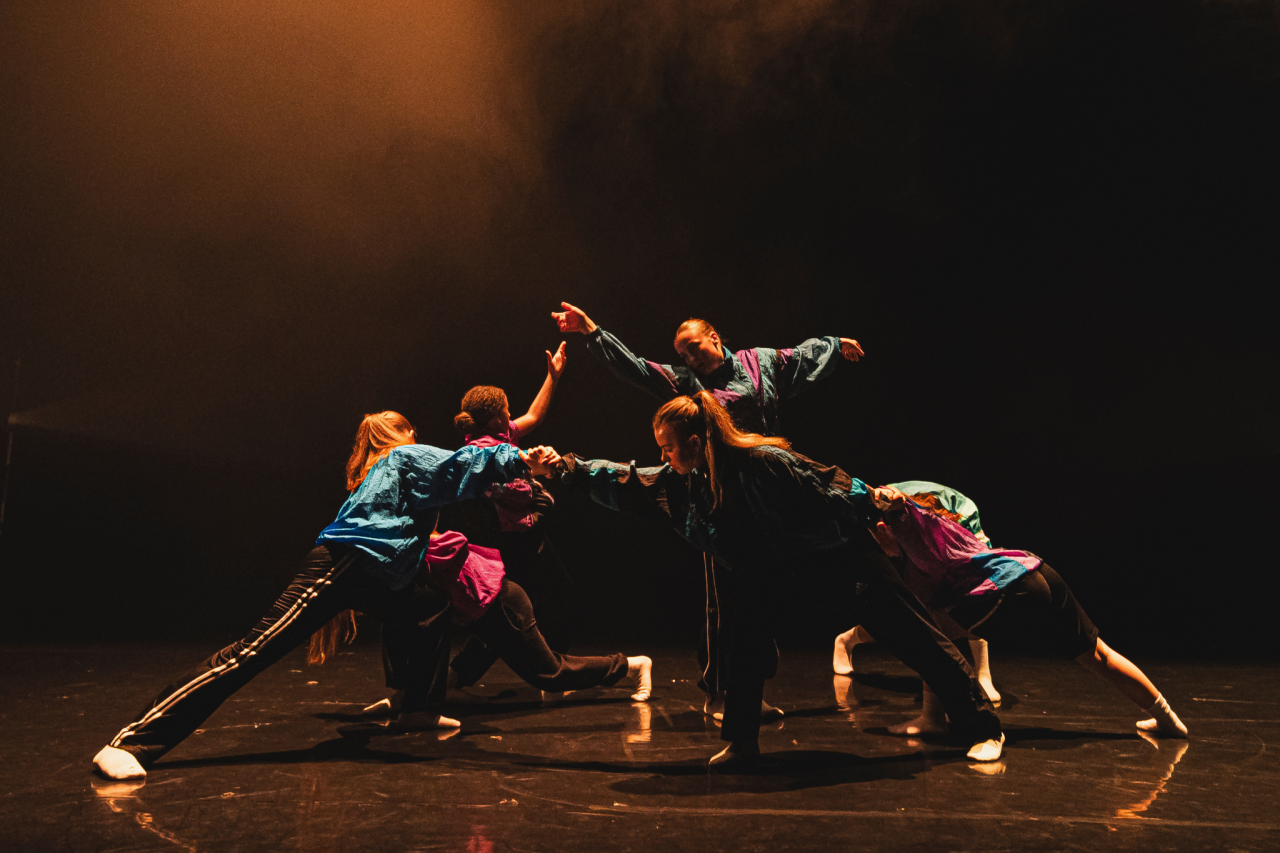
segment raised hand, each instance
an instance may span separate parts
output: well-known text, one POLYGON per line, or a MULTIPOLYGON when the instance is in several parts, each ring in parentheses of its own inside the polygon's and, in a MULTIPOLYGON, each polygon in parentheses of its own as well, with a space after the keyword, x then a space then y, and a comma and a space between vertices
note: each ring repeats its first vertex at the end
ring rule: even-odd
POLYGON ((846 338, 840 338, 842 356, 848 360, 856 362, 865 354, 857 340, 846 338))
POLYGON ((561 342, 554 356, 550 351, 546 351, 547 361, 547 371, 553 382, 558 382, 567 362, 566 346, 566 342, 561 342))
POLYGON ((562 333, 590 333, 596 330, 597 326, 582 310, 566 302, 562 302, 561 307, 566 310, 550 313, 562 333))

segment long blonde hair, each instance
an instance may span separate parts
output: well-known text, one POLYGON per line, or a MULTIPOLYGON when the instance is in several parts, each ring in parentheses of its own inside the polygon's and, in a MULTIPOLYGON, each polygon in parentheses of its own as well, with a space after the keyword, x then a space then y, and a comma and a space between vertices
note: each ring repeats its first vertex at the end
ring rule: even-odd
MULTIPOLYGON (((389 411, 365 415, 358 429, 352 452, 346 465, 346 484, 348 491, 356 490, 374 465, 395 447, 414 443, 414 430, 407 418, 397 412, 389 411)), ((344 610, 312 635, 309 642, 307 659, 309 664, 322 664, 336 652, 339 634, 345 630, 347 644, 356 638, 357 630, 354 610, 344 610)))
POLYGON ((761 446, 772 446, 787 450, 792 444, 783 437, 769 437, 738 429, 725 409, 710 392, 703 390, 692 396, 677 397, 660 407, 652 420, 655 432, 665 427, 672 428, 679 443, 687 442, 692 435, 701 437, 705 453, 714 509, 722 501, 722 486, 717 470, 717 455, 729 448, 746 449, 761 446))
POLYGON ((357 488, 374 465, 393 448, 414 443, 415 435, 413 427, 405 417, 397 412, 388 410, 378 413, 365 415, 358 429, 352 452, 346 465, 347 490, 351 491, 357 488))

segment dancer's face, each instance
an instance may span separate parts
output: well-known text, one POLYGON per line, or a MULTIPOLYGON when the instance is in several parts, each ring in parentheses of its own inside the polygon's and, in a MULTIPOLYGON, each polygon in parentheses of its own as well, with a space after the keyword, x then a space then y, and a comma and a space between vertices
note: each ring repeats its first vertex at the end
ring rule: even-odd
POLYGON ((701 438, 695 434, 684 441, 680 440, 674 428, 668 424, 655 429, 655 439, 661 449, 663 461, 679 474, 687 474, 705 462, 701 438))
POLYGON ((723 363, 725 357, 717 332, 705 333, 691 329, 686 329, 677 335, 674 343, 675 349, 687 366, 697 374, 704 375, 711 373, 723 363))

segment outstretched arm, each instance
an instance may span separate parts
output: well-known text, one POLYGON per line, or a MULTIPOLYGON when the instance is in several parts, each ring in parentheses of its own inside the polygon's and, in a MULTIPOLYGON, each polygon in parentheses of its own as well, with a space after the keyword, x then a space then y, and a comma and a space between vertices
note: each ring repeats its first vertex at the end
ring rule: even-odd
POLYGON ((688 370, 654 362, 636 356, 613 335, 600 328, 580 309, 568 303, 562 303, 564 311, 551 313, 562 332, 578 332, 586 335, 588 351, 603 362, 610 372, 623 381, 664 400, 686 393, 695 393, 699 388, 690 384, 688 370))
POLYGON ((550 403, 567 362, 566 343, 562 341, 554 356, 550 351, 546 351, 547 361, 547 375, 541 388, 525 415, 515 418, 513 422, 520 436, 526 435, 540 424, 549 409, 550 403))
POLYGON ((683 520, 688 503, 687 488, 684 477, 677 474, 668 466, 639 468, 634 463, 626 464, 597 460, 581 459, 570 453, 559 462, 560 479, 563 484, 585 492, 595 502, 614 510, 680 524, 683 520))
POLYGON ((786 398, 802 392, 834 372, 840 355, 851 361, 857 361, 864 353, 858 342, 852 339, 833 336, 808 340, 794 347, 777 351, 777 386, 781 397, 786 398))

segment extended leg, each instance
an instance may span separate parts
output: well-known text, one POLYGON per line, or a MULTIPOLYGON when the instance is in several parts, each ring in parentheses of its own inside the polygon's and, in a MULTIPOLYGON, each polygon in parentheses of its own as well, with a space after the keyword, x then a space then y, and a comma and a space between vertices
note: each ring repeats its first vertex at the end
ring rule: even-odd
POLYGON ((1138 667, 1098 639, 1094 650, 1081 655, 1076 659, 1080 664, 1108 682, 1152 717, 1136 724, 1142 730, 1177 737, 1187 737, 1188 730, 1152 683, 1138 667))
MULTIPOLYGON (((310 635, 343 610, 350 608, 361 586, 369 582, 356 566, 361 552, 344 550, 337 560, 328 548, 318 547, 309 554, 304 566, 266 615, 243 640, 222 649, 162 691, 150 705, 114 737, 108 746, 131 754, 144 769, 196 730, 225 700, 264 669, 306 641, 310 635)), ((105 776, 122 772, 120 755, 104 750, 94 762, 105 776)))

